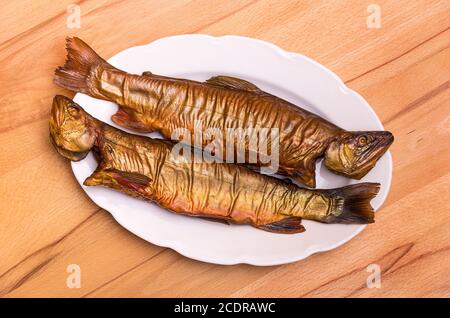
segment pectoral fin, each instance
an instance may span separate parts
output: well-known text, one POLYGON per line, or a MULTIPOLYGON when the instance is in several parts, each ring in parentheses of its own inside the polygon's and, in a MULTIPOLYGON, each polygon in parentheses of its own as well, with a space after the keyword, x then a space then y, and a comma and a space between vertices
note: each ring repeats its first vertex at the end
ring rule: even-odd
POLYGON ((126 172, 117 170, 114 170, 112 173, 117 181, 121 184, 135 189, 139 189, 147 187, 151 181, 151 178, 148 177, 144 175, 137 173, 126 172))
POLYGON ((135 118, 131 111, 127 110, 127 108, 123 106, 119 105, 119 109, 118 110, 111 118, 113 122, 125 128, 126 128, 143 133, 149 133, 153 132, 153 130, 148 128, 145 124, 135 118))
POLYGON ((298 182, 307 186, 307 187, 314 188, 316 187, 315 176, 315 171, 313 170, 305 170, 300 172, 296 175, 291 177, 298 182))
POLYGON ((126 172, 118 170, 112 169, 108 169, 104 170, 100 170, 96 171, 84 181, 84 185, 89 186, 95 186, 99 185, 121 190, 133 195, 142 194, 147 191, 149 185, 152 180, 148 177, 144 175, 136 173, 126 172))
POLYGON ((291 178, 311 188, 315 188, 316 184, 315 179, 315 170, 316 166, 315 161, 314 159, 307 159, 296 169, 291 172, 292 173, 291 178))
POLYGON ((259 228, 266 231, 277 233, 285 234, 289 234, 300 233, 305 231, 305 229, 301 223, 302 218, 298 217, 289 217, 279 221, 259 226, 257 227, 259 228))

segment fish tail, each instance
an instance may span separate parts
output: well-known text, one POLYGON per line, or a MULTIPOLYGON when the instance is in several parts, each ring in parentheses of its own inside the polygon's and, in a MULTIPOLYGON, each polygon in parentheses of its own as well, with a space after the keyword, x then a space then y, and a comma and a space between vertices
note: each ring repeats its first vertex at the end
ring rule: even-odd
POLYGON ((89 93, 89 77, 91 70, 100 65, 106 66, 112 68, 114 68, 100 57, 96 52, 80 39, 76 37, 66 37, 66 43, 67 57, 64 65, 57 68, 55 71, 54 83, 60 86, 73 91, 85 93, 89 93))
POLYGON ((380 187, 380 183, 362 183, 335 189, 326 190, 327 194, 332 195, 330 196, 341 198, 340 204, 342 208, 340 214, 330 214, 325 221, 327 223, 348 223, 359 224, 374 223, 374 210, 370 204, 371 199, 375 197, 379 191, 380 187))

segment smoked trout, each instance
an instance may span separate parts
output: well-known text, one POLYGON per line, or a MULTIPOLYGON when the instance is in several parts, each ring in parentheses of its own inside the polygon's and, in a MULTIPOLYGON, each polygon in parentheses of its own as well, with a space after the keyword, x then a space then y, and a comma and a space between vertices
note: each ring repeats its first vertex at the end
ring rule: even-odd
POLYGON ((174 142, 129 134, 112 127, 92 117, 73 101, 63 96, 56 96, 53 102, 49 124, 51 141, 61 155, 73 161, 81 160, 92 150, 98 162, 98 168, 83 183, 88 186, 103 186, 115 189, 135 197, 154 202, 175 213, 220 220, 240 224, 248 224, 263 230, 280 233, 298 233, 304 231, 301 221, 302 218, 328 223, 373 223, 374 213, 369 201, 378 193, 379 183, 363 183, 336 189, 322 190, 313 190, 301 188, 273 177, 260 174, 242 165, 225 163, 185 161, 173 152, 174 142))
MULTIPOLYGON (((111 118, 117 125, 140 132, 148 132, 159 131, 166 139, 171 139, 176 129, 182 127, 194 134, 197 122, 201 123, 203 129, 219 129, 225 137, 227 129, 272 128, 278 129, 279 138, 275 150, 278 150, 277 173, 291 178, 311 187, 315 187, 315 163, 318 158, 324 157, 324 164, 332 172, 359 180, 374 167, 378 159, 386 152, 393 140, 393 135, 386 131, 360 131, 352 132, 342 129, 322 118, 273 95, 263 91, 249 81, 227 76, 215 76, 204 82, 155 75, 150 72, 145 72, 141 75, 129 74, 114 67, 97 55, 88 45, 78 38, 67 38, 67 59, 65 65, 56 69, 54 81, 59 86, 97 98, 111 101, 119 105, 119 111, 111 118)), ((266 153, 245 143, 243 161, 255 168, 267 166, 267 161, 261 160, 266 153), (256 158, 252 162, 248 158, 256 158), (253 157, 248 154, 254 152, 253 157)), ((231 135, 232 142, 219 142, 218 157, 229 158, 226 145, 232 144, 234 149, 238 148, 236 139, 231 135)), ((204 148, 211 142, 205 138, 198 146, 204 148)))

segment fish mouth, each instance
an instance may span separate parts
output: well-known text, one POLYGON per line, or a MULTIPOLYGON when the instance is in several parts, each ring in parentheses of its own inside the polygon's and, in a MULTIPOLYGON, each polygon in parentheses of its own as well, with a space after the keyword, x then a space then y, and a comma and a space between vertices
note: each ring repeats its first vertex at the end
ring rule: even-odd
POLYGON ((70 160, 77 161, 83 159, 87 154, 92 146, 90 145, 92 132, 87 128, 82 108, 74 102, 71 99, 61 95, 56 95, 53 100, 51 113, 49 123, 50 140, 55 149, 62 155, 70 160))
POLYGON ((377 132, 376 140, 369 148, 365 150, 361 157, 359 161, 362 163, 373 160, 378 160, 388 149, 393 142, 394 138, 393 134, 387 131, 377 132))
POLYGON ((56 131, 61 127, 64 122, 65 118, 65 111, 67 107, 73 103, 70 99, 64 96, 60 95, 56 95, 53 100, 51 112, 50 125, 51 131, 56 131))
POLYGON ((68 150, 61 146, 57 144, 55 139, 51 133, 50 135, 50 140, 52 144, 58 153, 64 157, 71 160, 72 161, 79 161, 85 158, 89 152, 90 151, 80 152, 72 151, 68 150))
POLYGON ((388 131, 383 131, 379 132, 376 132, 376 141, 367 149, 364 152, 358 160, 358 164, 359 168, 353 173, 349 176, 356 179, 360 179, 366 175, 375 165, 378 160, 385 154, 394 140, 394 137, 392 133, 388 131))
POLYGON ((53 99, 49 124, 50 135, 52 143, 55 147, 60 147, 57 143, 57 136, 61 126, 64 121, 64 112, 62 108, 63 96, 59 95, 56 95, 53 99))

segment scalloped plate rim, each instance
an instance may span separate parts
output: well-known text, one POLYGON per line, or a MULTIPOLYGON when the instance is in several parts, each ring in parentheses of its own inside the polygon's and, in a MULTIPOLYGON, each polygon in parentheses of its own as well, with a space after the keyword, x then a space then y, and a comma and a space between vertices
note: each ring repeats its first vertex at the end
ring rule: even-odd
MULTIPOLYGON (((350 235, 325 247, 314 245, 309 246, 307 249, 300 251, 297 256, 278 257, 275 259, 255 260, 250 257, 245 255, 235 256, 231 259, 221 258, 202 255, 202 253, 190 253, 183 243, 184 242, 153 236, 150 240, 148 234, 146 238, 139 234, 138 230, 128 227, 123 221, 115 212, 98 204, 96 198, 91 195, 87 188, 83 186, 77 166, 78 163, 72 162, 72 169, 75 176, 86 193, 95 203, 109 212, 115 219, 120 224, 129 231, 153 244, 163 247, 172 249, 180 254, 190 258, 205 262, 224 265, 247 264, 258 266, 269 266, 278 265, 295 262, 306 258, 316 253, 328 251, 336 248, 344 244, 352 239, 365 229, 366 225, 359 225, 357 229, 350 235)), ((201 34, 187 34, 183 35, 177 35, 160 38, 147 44, 130 47, 117 53, 107 61, 113 61, 120 55, 125 55, 131 51, 157 45, 165 41, 169 41, 181 39, 199 39, 214 42, 219 45, 221 40, 232 40, 248 42, 258 45, 262 48, 271 50, 277 53, 281 58, 296 59, 306 61, 318 68, 332 78, 339 89, 345 94, 351 95, 372 114, 373 119, 377 121, 377 125, 383 128, 382 124, 375 112, 364 98, 359 94, 345 85, 341 78, 335 73, 311 58, 298 53, 286 51, 274 44, 258 39, 235 35, 226 35, 218 37, 201 34)), ((381 201, 380 207, 385 200, 389 192, 392 178, 392 157, 389 151, 385 155, 389 169, 387 182, 383 185, 386 187, 385 194, 381 201)), ((81 93, 77 93, 74 98, 75 100, 80 98, 81 93)))

